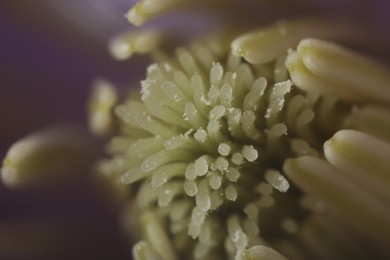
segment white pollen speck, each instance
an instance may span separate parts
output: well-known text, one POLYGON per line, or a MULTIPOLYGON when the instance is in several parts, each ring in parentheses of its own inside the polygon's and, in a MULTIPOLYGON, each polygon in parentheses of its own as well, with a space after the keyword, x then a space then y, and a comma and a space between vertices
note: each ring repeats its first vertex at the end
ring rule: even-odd
POLYGON ((182 116, 184 117, 182 118, 186 121, 190 121, 189 120, 188 116, 186 112, 184 112, 182 116))
POLYGON ((191 128, 185 132, 183 136, 185 137, 189 137, 194 131, 194 128, 191 128))
POLYGON ((287 127, 286 125, 282 123, 279 123, 272 126, 268 133, 272 135, 272 136, 281 137, 283 135, 287 135, 287 127))
POLYGON ((211 106, 211 102, 208 100, 203 96, 200 98, 200 101, 204 104, 208 106, 211 106))
POLYGON ((278 171, 274 170, 268 170, 265 174, 265 178, 273 187, 281 192, 287 192, 287 191, 289 188, 289 183, 278 171))

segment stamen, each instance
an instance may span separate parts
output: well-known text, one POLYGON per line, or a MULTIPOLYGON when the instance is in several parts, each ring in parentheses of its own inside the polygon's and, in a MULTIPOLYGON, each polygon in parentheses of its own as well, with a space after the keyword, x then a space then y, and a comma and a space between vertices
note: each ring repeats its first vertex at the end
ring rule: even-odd
POLYGON ((131 31, 117 36, 112 39, 109 43, 109 50, 111 54, 115 59, 120 60, 125 60, 131 58, 135 53, 144 54, 149 53, 155 50, 162 40, 162 35, 155 30, 149 29, 144 29, 137 31, 131 31))
POLYGON ((162 258, 160 254, 152 247, 145 241, 139 241, 134 245, 132 250, 132 254, 135 260, 151 259, 162 260, 162 258))
POLYGON ((102 136, 108 134, 113 128, 113 120, 114 122, 113 113, 113 108, 117 101, 117 94, 115 88, 108 82, 104 80, 98 80, 94 85, 93 89, 89 103, 89 127, 92 132, 98 136, 102 136))
POLYGON ((73 176, 68 173, 78 173, 86 170, 87 166, 94 158, 94 152, 90 150, 92 144, 88 142, 84 135, 73 129, 66 127, 56 129, 51 129, 33 134, 25 138, 18 141, 10 147, 3 162, 1 170, 1 177, 4 184, 10 187, 31 187, 40 186, 63 181, 73 176))
POLYGON ((150 211, 145 211, 142 215, 143 228, 145 229, 145 233, 148 241, 157 252, 161 255, 163 259, 170 259, 174 260, 178 259, 178 258, 167 234, 158 216, 154 212, 150 211))
POLYGON ((367 134, 353 130, 340 130, 332 138, 325 142, 324 147, 324 152, 325 156, 329 162, 343 173, 346 177, 360 185, 388 203, 390 202, 390 194, 389 190, 390 180, 390 176, 389 172, 390 166, 389 160, 390 148, 389 144, 381 140, 367 134))
POLYGON ((353 30, 347 26, 333 21, 319 20, 297 20, 295 21, 281 21, 275 25, 260 29, 262 30, 247 33, 239 37, 232 42, 231 47, 234 55, 241 56, 250 63, 256 64, 269 62, 275 60, 282 55, 293 46, 296 46, 301 39, 309 37, 332 38, 347 38, 353 34, 353 30))
POLYGON ((346 222, 353 226, 353 228, 362 232, 368 237, 384 247, 388 242, 387 238, 390 236, 390 225, 388 219, 390 215, 390 208, 384 203, 376 199, 371 193, 365 192, 353 182, 348 179, 340 172, 325 161, 317 158, 304 156, 296 159, 290 159, 286 161, 283 168, 285 172, 292 181, 310 195, 320 198, 326 205, 329 210, 331 210, 346 222))
POLYGON ((386 108, 378 106, 372 105, 365 105, 367 106, 353 108, 351 114, 343 121, 344 128, 349 129, 353 129, 367 133, 377 137, 387 142, 390 142, 390 110, 386 108))
POLYGON ((180 4, 181 0, 171 0, 161 1, 163 2, 156 0, 142 0, 137 3, 130 9, 126 15, 126 16, 130 23, 139 26, 143 24, 147 21, 151 19, 155 16, 164 11, 170 8, 173 8, 175 5, 180 4))
POLYGON ((348 97, 359 100, 371 100, 390 103, 390 87, 389 89, 390 77, 388 71, 384 66, 333 43, 314 39, 304 39, 299 44, 297 48, 299 54, 304 64, 314 75, 327 81, 332 89, 342 88, 349 93, 348 97))

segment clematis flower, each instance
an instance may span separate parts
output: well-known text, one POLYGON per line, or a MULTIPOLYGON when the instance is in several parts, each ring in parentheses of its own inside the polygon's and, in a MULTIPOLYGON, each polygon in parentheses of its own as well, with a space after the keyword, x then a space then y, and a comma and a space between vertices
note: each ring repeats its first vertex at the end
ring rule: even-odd
MULTIPOLYGON (((123 218, 132 239, 137 242, 133 247, 133 258, 141 259, 332 259, 388 257, 389 219, 389 129, 390 76, 388 67, 382 63, 388 58, 384 47, 388 41, 381 27, 380 12, 371 1, 369 9, 350 1, 334 4, 318 1, 300 1, 292 3, 264 1, 260 3, 225 1, 163 1, 144 0, 136 4, 125 16, 135 25, 142 26, 173 12, 186 12, 188 21, 197 21, 193 31, 171 30, 172 25, 168 22, 138 28, 114 37, 109 43, 109 50, 116 59, 125 60, 137 53, 151 53, 152 64, 147 68, 145 80, 140 82, 140 91, 132 88, 129 95, 117 94, 111 83, 101 80, 95 85, 89 106, 91 131, 95 134, 112 136, 107 149, 108 156, 97 163, 95 177, 109 183, 109 192, 113 197, 128 198, 129 209, 123 218), (357 19, 363 14, 373 14, 372 19, 361 22, 357 19), (122 193, 123 189, 130 189, 129 193, 122 193)), ((62 180, 64 167, 84 158, 83 145, 75 146, 56 131, 23 139, 10 148, 3 165, 2 178, 8 186, 31 185, 62 180), (55 172, 55 179, 49 180, 50 172, 55 172), (52 161, 59 158, 59 163, 53 165, 52 161)), ((181 28, 189 28, 185 22, 181 28)))

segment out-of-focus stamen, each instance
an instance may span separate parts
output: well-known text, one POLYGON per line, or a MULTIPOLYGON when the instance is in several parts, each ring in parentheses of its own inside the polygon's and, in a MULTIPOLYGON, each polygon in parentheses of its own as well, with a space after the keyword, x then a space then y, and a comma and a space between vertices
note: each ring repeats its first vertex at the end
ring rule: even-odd
POLYGON ((154 212, 150 211, 145 211, 142 215, 142 221, 145 234, 151 246, 161 255, 163 259, 169 259, 174 260, 178 259, 168 236, 166 233, 162 223, 158 216, 154 212))
POLYGON ((185 1, 179 0, 167 0, 163 1, 155 0, 143 0, 141 1, 140 1, 131 8, 125 16, 126 16, 129 22, 135 25, 139 26, 143 24, 147 21, 154 17, 156 15, 162 12, 179 4, 185 1))
POLYGON ((354 107, 351 112, 349 116, 344 120, 343 125, 345 129, 353 129, 367 133, 383 140, 390 143, 390 110, 386 108, 375 105, 368 105, 361 107, 354 107))
POLYGON ((330 84, 327 86, 337 92, 337 89, 345 89, 348 93, 348 97, 359 100, 372 100, 390 103, 390 77, 388 71, 383 66, 378 63, 373 61, 366 57, 359 55, 336 44, 325 41, 314 39, 304 39, 298 45, 297 50, 304 64, 312 74, 324 80, 330 84))
POLYGON ((353 130, 340 130, 331 138, 324 143, 324 154, 328 161, 338 169, 347 177, 370 191, 381 199, 384 199, 388 204, 390 201, 390 193, 389 189, 390 181, 390 145, 387 143, 370 135, 353 130))
POLYGON ((89 128, 94 134, 98 136, 102 136, 108 134, 112 130, 114 122, 113 113, 113 108, 117 101, 117 94, 115 89, 110 83, 105 80, 99 79, 94 85, 89 103, 89 128))
POLYGON ((337 24, 328 20, 317 20, 304 19, 300 20, 286 22, 280 21, 275 25, 252 32, 247 33, 234 40, 231 45, 233 53, 238 56, 242 56, 247 61, 254 64, 265 63, 275 60, 289 49, 298 44, 300 40, 309 37, 332 38, 332 39, 345 38, 356 34, 348 26, 337 24))
POLYGON ((113 38, 109 43, 108 47, 111 54, 115 59, 120 60, 125 60, 129 58, 134 54, 144 54, 149 53, 156 49, 156 46, 158 46, 162 40, 162 35, 157 31, 153 29, 144 29, 136 31, 132 31, 125 33, 119 35, 113 38))
POLYGON ((144 241, 139 241, 141 242, 136 243, 133 247, 132 253, 135 260, 147 260, 151 259, 156 260, 163 260, 163 259, 158 252, 149 245, 150 244, 144 241))
POLYGON ((325 161, 314 157, 305 156, 295 159, 288 159, 284 164, 284 170, 288 177, 299 187, 309 194, 322 200, 329 210, 333 212, 346 222, 382 246, 386 245, 390 236, 390 224, 388 220, 390 216, 390 209, 387 204, 377 200, 371 193, 367 192, 344 176, 341 172, 325 161))
POLYGON ((33 187, 56 182, 69 178, 74 173, 79 173, 87 170, 88 166, 94 158, 94 148, 80 132, 66 128, 48 130, 36 133, 18 141, 10 147, 4 160, 1 172, 1 177, 4 184, 10 187, 33 187))

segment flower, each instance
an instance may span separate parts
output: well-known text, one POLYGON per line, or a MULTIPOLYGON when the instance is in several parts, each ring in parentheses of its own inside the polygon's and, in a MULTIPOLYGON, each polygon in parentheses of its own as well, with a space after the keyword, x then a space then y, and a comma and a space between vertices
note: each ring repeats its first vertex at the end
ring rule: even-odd
MULTIPOLYGON (((294 13, 291 4, 265 1, 261 3, 214 1, 162 1, 144 0, 135 5, 126 17, 137 26, 150 21, 164 13, 180 10, 208 10, 206 21, 211 22, 206 35, 202 29, 183 41, 180 34, 149 27, 143 27, 115 37, 109 44, 110 52, 119 60, 127 59, 135 53, 150 53, 154 63, 148 67, 145 80, 141 81, 141 92, 118 96, 110 82, 100 81, 94 89, 89 108, 91 130, 98 135, 113 135, 108 146, 109 157, 98 164, 98 170, 110 179, 130 186, 130 216, 124 218, 133 238, 140 241, 133 246, 133 256, 137 259, 177 259, 181 258, 210 259, 260 259, 311 258, 340 259, 356 257, 388 256, 387 242, 390 230, 386 220, 389 216, 387 162, 390 147, 388 133, 389 76, 387 67, 358 52, 359 44, 378 47, 377 32, 371 32, 372 38, 367 37, 368 33, 352 23, 357 12, 352 12, 343 17, 300 18, 294 17, 260 28, 264 21, 275 20, 275 14, 291 13, 302 15, 314 11, 318 6, 328 11, 333 9, 328 3, 304 1, 298 5, 307 7, 294 13), (260 18, 254 11, 257 7, 273 10, 260 18), (349 241, 345 247, 339 241, 349 241)), ((36 135, 17 144, 8 151, 2 170, 2 178, 16 184, 31 168, 25 166, 29 159, 43 172, 50 171, 49 155, 69 146, 60 139, 46 137, 41 141, 36 135), (24 145, 33 149, 31 154, 22 152, 24 145)), ((120 193, 120 188, 111 183, 110 194, 120 193)), ((59 162, 68 164, 66 156, 59 162)))
MULTIPOLYGON (((390 209, 386 204, 388 195, 387 156, 389 150, 387 120, 389 116, 390 84, 389 68, 333 41, 352 43, 367 38, 367 34, 344 20, 323 18, 291 19, 264 28, 254 29, 252 14, 245 3, 223 2, 215 1, 211 4, 194 1, 173 1, 141 1, 128 12, 127 17, 134 24, 141 25, 164 12, 191 7, 207 8, 220 17, 226 27, 219 25, 218 32, 196 37, 188 46, 176 48, 173 56, 159 52, 154 55, 155 62, 148 67, 146 77, 141 83, 140 95, 126 99, 114 109, 119 124, 118 133, 110 142, 108 150, 112 158, 101 163, 100 168, 105 174, 127 185, 132 184, 135 194, 133 210, 139 215, 142 240, 133 247, 135 259, 158 257, 165 259, 193 258, 198 259, 258 259, 269 253, 271 259, 292 258, 315 258, 340 259, 389 254, 386 245, 390 230, 386 220, 390 215, 390 209), (369 123, 370 116, 362 114, 374 107, 379 112, 369 123), (250 18, 242 21, 236 12, 238 8, 250 18), (350 241, 349 249, 337 244, 343 239, 350 241), (324 239, 321 234, 323 229, 327 231, 324 239), (363 240, 366 246, 357 246, 363 240)), ((134 52, 155 52, 159 41, 164 42, 164 35, 141 28, 138 32, 116 38, 110 49, 120 59, 128 58, 134 52)))

